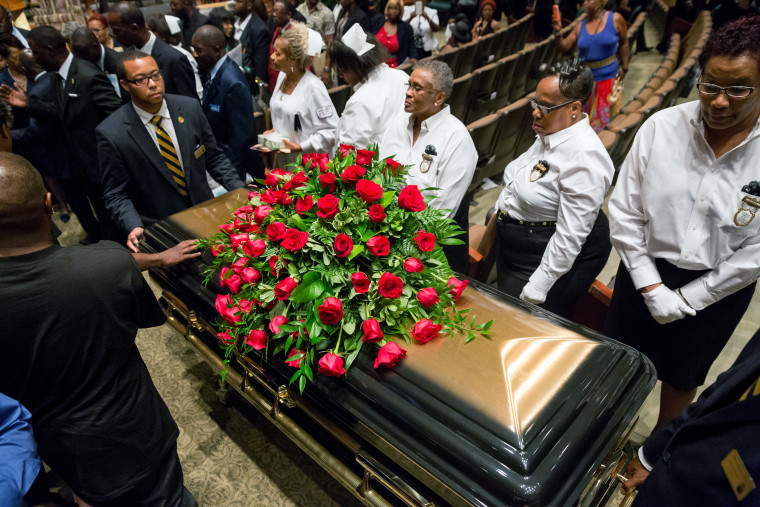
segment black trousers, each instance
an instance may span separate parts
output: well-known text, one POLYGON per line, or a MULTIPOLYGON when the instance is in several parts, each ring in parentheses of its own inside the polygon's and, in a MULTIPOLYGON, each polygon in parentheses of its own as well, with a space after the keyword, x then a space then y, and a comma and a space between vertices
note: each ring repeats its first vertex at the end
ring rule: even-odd
MULTIPOLYGON (((517 298, 530 277, 540 264, 548 243, 556 230, 555 226, 530 227, 525 225, 509 224, 498 218, 497 281, 499 289, 517 298)), ((600 210, 598 217, 584 243, 570 270, 557 280, 550 290, 544 303, 539 306, 556 314, 569 319, 577 302, 585 293, 606 264, 612 247, 609 237, 609 224, 606 215, 600 210)))
POLYGON ((454 217, 455 221, 465 233, 455 238, 464 241, 464 245, 443 245, 442 248, 452 270, 464 274, 468 274, 469 264, 469 238, 468 234, 469 228, 469 214, 470 198, 464 197, 454 217))
POLYGON ((104 239, 112 239, 114 235, 114 225, 110 214, 103 203, 103 190, 101 185, 91 182, 87 177, 74 177, 67 179, 64 183, 64 191, 71 207, 87 235, 87 239, 91 244, 104 239))
MULTIPOLYGON (((656 322, 649 312, 643 297, 635 287, 627 270, 621 261, 615 281, 612 299, 604 329, 604 334, 635 348, 647 356, 655 366, 659 379, 682 391, 688 391, 703 384, 712 364, 722 350, 742 318, 752 299, 756 283, 752 284, 699 311, 695 317, 687 317, 664 325, 656 322)), ((656 265, 664 285, 675 290, 705 274, 706 270, 688 270, 679 268, 662 259, 656 259, 656 265)))

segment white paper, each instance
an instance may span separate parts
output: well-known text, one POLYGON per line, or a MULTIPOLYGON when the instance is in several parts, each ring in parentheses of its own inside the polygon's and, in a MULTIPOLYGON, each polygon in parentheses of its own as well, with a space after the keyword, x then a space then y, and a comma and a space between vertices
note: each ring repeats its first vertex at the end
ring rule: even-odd
POLYGON ((423 10, 423 2, 421 1, 416 1, 415 4, 415 12, 417 16, 421 15, 423 10))
POLYGON ((314 30, 308 28, 308 41, 307 54, 312 57, 321 54, 324 44, 321 34, 314 30))
POLYGON ((489 178, 486 178, 482 180, 479 190, 488 190, 500 186, 495 183, 489 178))
POLYGON ((227 53, 228 57, 234 61, 239 67, 242 67, 242 46, 240 43, 236 46, 227 53))
POLYGON ((180 18, 170 15, 164 15, 165 19, 169 28, 171 35, 181 32, 180 22, 180 18))

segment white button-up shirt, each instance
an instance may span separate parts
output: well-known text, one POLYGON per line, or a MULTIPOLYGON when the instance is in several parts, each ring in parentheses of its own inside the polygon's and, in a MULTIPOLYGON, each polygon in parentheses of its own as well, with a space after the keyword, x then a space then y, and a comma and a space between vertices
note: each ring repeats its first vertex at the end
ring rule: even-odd
POLYGON ((234 34, 235 39, 239 41, 241 38, 242 34, 247 26, 253 13, 249 13, 244 19, 238 19, 234 24, 235 33, 234 34))
MULTIPOLYGON (((161 126, 167 133, 171 139, 181 166, 184 172, 184 167, 178 141, 168 109, 166 101, 164 100, 157 114, 162 117, 161 126)), ((143 110, 133 103, 133 107, 140 118, 143 122, 146 129, 154 142, 156 147, 160 152, 155 126, 151 122, 154 114, 143 110)))
POLYGON ((712 270, 680 289, 684 298, 695 310, 700 310, 750 284, 760 276, 760 216, 744 226, 738 226, 734 221, 735 214, 743 207, 755 213, 756 208, 742 202, 746 195, 741 188, 760 177, 757 167, 760 156, 760 120, 741 144, 717 159, 704 137, 704 130, 699 100, 660 111, 646 121, 639 131, 624 163, 615 189, 609 203, 612 242, 630 273, 636 289, 662 281, 653 260, 660 257, 683 269, 712 270))
POLYGON ((472 179, 478 159, 477 151, 467 129, 457 118, 451 115, 447 104, 442 110, 422 122, 417 142, 413 143, 413 125, 414 119, 410 113, 403 112, 387 123, 388 128, 379 146, 381 159, 393 155, 395 160, 405 165, 412 165, 407 174, 407 184, 417 185, 420 190, 432 187, 440 190, 424 192, 436 196, 429 204, 433 208, 450 211, 446 214, 450 218, 454 216, 472 179), (429 169, 423 173, 420 168, 427 145, 433 146, 437 154, 433 156, 429 169))
MULTIPOLYGON (((412 28, 415 36, 421 35, 423 43, 423 49, 426 51, 433 51, 438 49, 438 42, 430 26, 430 22, 421 15, 411 17, 415 10, 415 4, 404 7, 402 20, 408 22, 412 28)), ((439 26, 438 10, 425 6, 423 10, 431 21, 439 26)))
POLYGON ((556 230, 548 243, 540 264, 529 280, 533 287, 546 294, 558 279, 570 270, 595 222, 614 174, 614 166, 602 143, 589 124, 588 117, 584 114, 582 119, 572 126, 550 135, 538 137, 529 149, 505 168, 504 175, 505 186, 497 201, 497 208, 515 219, 533 222, 557 222, 556 230), (533 168, 541 160, 548 162, 548 169, 543 176, 535 181, 530 181, 533 168))

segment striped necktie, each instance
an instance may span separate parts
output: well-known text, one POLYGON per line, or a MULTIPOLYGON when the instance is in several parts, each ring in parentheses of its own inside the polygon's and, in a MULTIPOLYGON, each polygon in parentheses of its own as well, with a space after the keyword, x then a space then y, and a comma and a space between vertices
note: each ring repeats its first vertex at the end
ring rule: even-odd
POLYGON ((151 123, 155 126, 160 153, 169 170, 171 175, 178 186, 179 191, 184 197, 188 197, 187 186, 184 173, 179 162, 176 150, 170 137, 166 131, 162 128, 161 124, 163 119, 160 115, 156 115, 151 119, 151 123))

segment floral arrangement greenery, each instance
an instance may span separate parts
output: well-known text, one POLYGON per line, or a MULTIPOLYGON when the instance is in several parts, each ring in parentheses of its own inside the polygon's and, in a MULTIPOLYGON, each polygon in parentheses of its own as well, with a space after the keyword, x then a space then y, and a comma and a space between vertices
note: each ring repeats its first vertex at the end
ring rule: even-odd
POLYGON ((221 316, 218 337, 226 352, 226 364, 235 353, 248 354, 254 349, 281 356, 295 370, 290 383, 297 381, 302 392, 308 379, 313 380, 315 362, 319 373, 331 376, 343 376, 364 346, 379 347, 373 367, 393 367, 407 352, 386 337, 397 336, 423 344, 447 332, 452 339, 456 331, 467 333, 466 342, 474 339, 476 331, 487 336, 490 323, 475 325, 474 318, 467 323, 464 314, 453 305, 469 283, 454 277, 440 246, 460 244, 461 229, 440 211, 427 206, 426 199, 415 185, 405 185, 405 168, 391 158, 379 160, 375 147, 364 150, 342 144, 334 159, 316 153, 301 155, 291 171, 276 169, 268 173, 261 192, 249 192, 248 203, 237 208, 215 236, 202 242, 215 256, 205 282, 218 273, 220 284, 230 292, 216 297, 216 308, 221 316))

